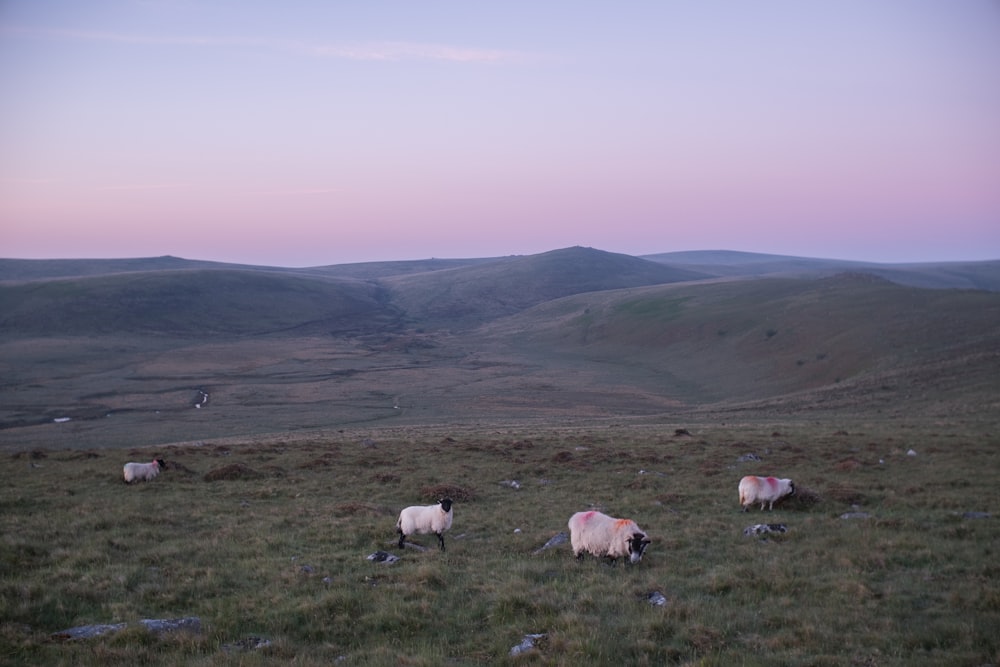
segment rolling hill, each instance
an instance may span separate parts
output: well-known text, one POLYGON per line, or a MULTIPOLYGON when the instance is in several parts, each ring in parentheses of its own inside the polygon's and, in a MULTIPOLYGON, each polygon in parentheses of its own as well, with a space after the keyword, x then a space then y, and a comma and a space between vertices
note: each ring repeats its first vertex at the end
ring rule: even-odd
POLYGON ((863 272, 878 276, 899 284, 936 289, 958 288, 1000 291, 1000 260, 968 262, 941 262, 888 264, 832 259, 812 258, 719 250, 715 251, 694 251, 663 253, 643 256, 645 259, 718 277, 749 277, 774 276, 821 277, 843 272, 863 272))
POLYGON ((573 294, 701 279, 707 276, 698 272, 675 268, 626 255, 605 252, 589 248, 575 247, 535 255, 504 258, 490 263, 458 268, 451 270, 391 277, 384 281, 391 291, 393 302, 422 326, 468 328, 499 317, 510 315, 543 302, 573 294))
POLYGON ((960 392, 998 394, 1000 380, 1000 295, 986 291, 930 290, 901 286, 867 274, 841 274, 823 279, 770 278, 697 284, 680 284, 579 295, 545 303, 484 328, 499 347, 504 343, 523 353, 533 350, 555 363, 609 365, 642 370, 651 385, 692 403, 744 402, 880 378, 886 393, 896 388, 901 371, 936 366, 939 377, 960 392))
POLYGON ((296 334, 315 332, 354 334, 395 327, 400 315, 386 303, 385 290, 367 282, 238 269, 185 269, 128 273, 117 273, 71 279, 51 279, 0 286, 0 337, 121 334, 193 337, 245 336, 281 333, 296 334))
MULTIPOLYGON (((678 414, 757 415, 839 411, 852 414, 991 415, 1000 410, 1000 293, 986 290, 917 288, 888 281, 871 270, 835 272, 836 262, 725 254, 689 256, 671 264, 586 248, 569 248, 536 255, 485 259, 352 265, 339 276, 337 267, 293 269, 190 265, 174 258, 63 266, 58 262, 16 267, 19 276, 0 283, 0 447, 69 438, 71 443, 162 442, 349 424, 499 422, 528 420, 659 419, 678 414), (72 427, 52 430, 55 419, 71 419, 72 427), (72 270, 89 275, 59 278, 72 270)), ((921 266, 915 275, 991 276, 993 262, 970 267, 921 266)))

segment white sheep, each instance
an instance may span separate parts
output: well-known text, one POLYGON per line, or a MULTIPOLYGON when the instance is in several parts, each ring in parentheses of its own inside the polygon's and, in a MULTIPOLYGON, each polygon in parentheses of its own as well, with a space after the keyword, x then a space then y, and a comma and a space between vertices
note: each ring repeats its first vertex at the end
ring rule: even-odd
POLYGON ((443 533, 451 528, 453 517, 452 507, 453 503, 452 498, 442 498, 437 504, 426 506, 412 506, 404 508, 400 513, 396 525, 399 535, 398 548, 404 548, 404 538, 413 534, 424 534, 433 533, 438 537, 440 549, 444 552, 445 548, 443 533))
POLYGON ((749 511, 751 504, 760 503, 762 512, 766 504, 771 511, 774 503, 784 498, 795 495, 795 485, 791 479, 780 479, 772 477, 745 476, 740 480, 738 488, 739 492, 739 501, 744 512, 749 511))
POLYGON ((597 511, 577 512, 570 517, 568 524, 573 552, 578 559, 582 559, 584 552, 600 557, 608 557, 614 561, 621 557, 628 557, 632 564, 640 561, 646 548, 652 542, 633 520, 613 518, 597 511))
POLYGON ((124 465, 123 470, 124 481, 129 484, 136 481, 149 481, 155 478, 165 466, 165 462, 161 459, 154 459, 153 461, 146 463, 129 462, 124 465))

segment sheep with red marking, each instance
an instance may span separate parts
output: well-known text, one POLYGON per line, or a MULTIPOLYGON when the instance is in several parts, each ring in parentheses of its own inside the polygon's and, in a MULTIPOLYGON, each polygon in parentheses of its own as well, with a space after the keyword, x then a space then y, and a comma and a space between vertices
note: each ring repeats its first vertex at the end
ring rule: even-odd
POLYGON ((640 561, 646 548, 652 542, 633 520, 613 518, 598 511, 577 512, 570 517, 568 524, 573 552, 577 559, 582 559, 585 552, 600 558, 607 557, 614 561, 621 557, 627 557, 632 564, 640 561))
POLYGON ((438 537, 440 549, 444 552, 445 548, 443 533, 451 528, 453 517, 452 505, 454 501, 450 498, 442 498, 437 504, 426 506, 412 506, 404 508, 400 513, 396 525, 399 535, 398 548, 404 548, 404 538, 413 534, 424 534, 433 533, 438 537))
POLYGON ((123 476, 125 483, 129 484, 139 481, 150 481, 156 477, 165 466, 165 462, 161 459, 155 459, 148 463, 144 463, 130 462, 125 464, 123 468, 123 476))
POLYGON ((760 503, 762 512, 767 504, 769 510, 773 510, 774 503, 787 497, 795 495, 795 483, 790 479, 784 478, 780 479, 773 477, 745 476, 740 480, 738 488, 739 492, 739 502, 744 512, 748 511, 753 504, 760 503))

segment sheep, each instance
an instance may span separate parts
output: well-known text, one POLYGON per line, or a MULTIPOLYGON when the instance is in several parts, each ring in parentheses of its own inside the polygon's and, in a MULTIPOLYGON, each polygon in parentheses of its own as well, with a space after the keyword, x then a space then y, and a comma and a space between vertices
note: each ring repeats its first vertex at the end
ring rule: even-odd
POLYGON ((399 534, 398 547, 404 548, 404 538, 413 534, 422 534, 433 533, 438 537, 440 550, 445 552, 444 532, 450 529, 453 519, 452 506, 454 501, 450 498, 442 498, 437 504, 426 506, 412 506, 404 508, 400 513, 396 525, 399 534))
POLYGON ((577 512, 570 517, 568 524, 573 552, 576 559, 582 559, 585 551, 599 557, 608 557, 614 562, 620 557, 628 557, 632 564, 640 561, 646 548, 652 542, 633 520, 613 518, 597 511, 577 512))
POLYGON ((744 476, 739 483, 739 502, 744 512, 749 511, 751 505, 760 502, 762 512, 767 504, 771 511, 775 502, 795 494, 795 485, 791 479, 780 479, 772 477, 744 476))
POLYGON ((165 466, 165 462, 161 459, 154 459, 153 461, 146 463, 128 462, 123 467, 123 476, 125 483, 129 484, 135 481, 150 481, 156 477, 165 466))

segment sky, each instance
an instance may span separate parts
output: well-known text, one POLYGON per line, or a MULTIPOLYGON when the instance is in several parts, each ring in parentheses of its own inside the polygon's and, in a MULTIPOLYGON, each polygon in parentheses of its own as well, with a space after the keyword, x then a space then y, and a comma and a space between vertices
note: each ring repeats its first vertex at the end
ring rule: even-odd
POLYGON ((177 257, 292 267, 389 260, 525 255, 578 245, 634 255, 716 249, 886 262, 1000 259, 1000 0, 677 1, 399 0, 273 2, 266 0, 0 0, 0 258, 177 257))

